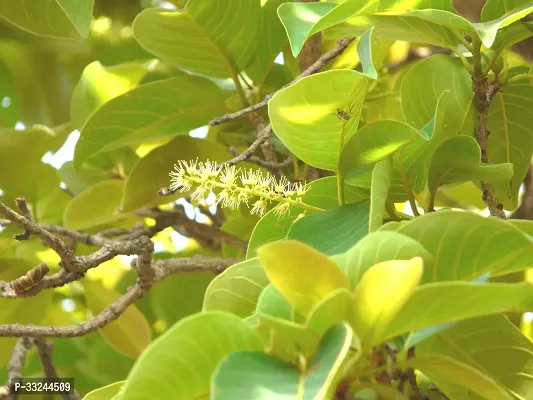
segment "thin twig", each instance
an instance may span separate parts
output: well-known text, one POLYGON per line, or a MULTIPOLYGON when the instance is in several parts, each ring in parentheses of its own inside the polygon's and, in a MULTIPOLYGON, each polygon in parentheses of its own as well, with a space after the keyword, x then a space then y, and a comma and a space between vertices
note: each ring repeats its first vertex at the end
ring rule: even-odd
MULTIPOLYGON (((280 90, 292 85, 301 79, 319 71, 322 68, 330 61, 340 55, 349 45, 354 39, 350 38, 351 39, 345 39, 339 40, 336 48, 324 54, 312 65, 303 72, 290 83, 282 87, 280 90)), ((213 126, 218 125, 222 123, 230 121, 252 112, 256 111, 266 106, 268 102, 273 96, 273 94, 269 94, 260 102, 256 104, 231 114, 227 114, 216 118, 210 121, 208 125, 213 126)))
MULTIPOLYGON (((51 355, 53 346, 52 343, 43 338, 34 338, 32 341, 36 349, 40 359, 44 374, 48 378, 60 378, 53 363, 52 357, 51 355)), ((61 397, 65 400, 78 400, 82 397, 75 391, 71 394, 62 394, 61 397)))
POLYGON ((28 337, 22 336, 17 342, 12 352, 11 358, 7 366, 7 371, 8 377, 6 385, 0 388, 0 399, 5 399, 16 400, 17 396, 11 392, 11 383, 14 379, 22 377, 22 371, 25 364, 27 351, 31 348, 32 344, 28 337))
MULTIPOLYGON (((252 155, 247 160, 248 162, 256 164, 260 166, 273 172, 275 170, 284 168, 292 164, 292 156, 288 156, 284 161, 280 162, 269 162, 252 155)), ((238 156, 240 153, 235 148, 231 147, 227 150, 234 156, 238 156)))
POLYGON ((51 248, 60 256, 61 260, 60 265, 65 268, 75 270, 76 266, 76 257, 71 249, 59 238, 50 233, 35 222, 17 213, 13 210, 5 205, 4 203, 0 202, 0 213, 19 227, 25 231, 32 235, 38 236, 45 244, 51 248))
MULTIPOLYGON (((143 294, 140 284, 136 284, 128 290, 125 294, 109 305, 99 314, 87 321, 78 324, 67 326, 37 326, 30 324, 26 325, 18 324, 6 324, 0 325, 0 337, 18 337, 29 336, 34 338, 47 337, 75 337, 82 336, 101 328, 120 317, 121 314, 143 294)), ((197 272, 207 272, 215 274, 219 274, 232 265, 238 262, 238 260, 225 258, 211 257, 197 255, 189 258, 180 258, 164 260, 160 260, 153 263, 154 277, 155 283, 170 275, 197 272)))
MULTIPOLYGON (((35 222, 30 210, 29 209, 25 199, 21 197, 15 199, 16 204, 19 209, 24 217, 25 217, 29 220, 35 222)), ((27 240, 29 239, 31 235, 29 231, 25 230, 24 232, 25 233, 13 235, 15 239, 21 241, 27 240)))

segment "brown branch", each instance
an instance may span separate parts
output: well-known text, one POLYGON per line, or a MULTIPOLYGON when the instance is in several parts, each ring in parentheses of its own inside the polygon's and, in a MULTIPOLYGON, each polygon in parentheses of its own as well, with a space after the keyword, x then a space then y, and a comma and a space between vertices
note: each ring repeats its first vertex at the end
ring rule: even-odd
MULTIPOLYGON (((251 156, 263 142, 267 140, 271 137, 272 129, 271 124, 268 124, 264 129, 259 132, 257 137, 253 143, 246 149, 238 155, 227 161, 221 164, 231 165, 234 165, 247 159, 251 156)), ((231 150, 235 152, 235 149, 231 150)))
MULTIPOLYGON (((37 326, 30 324, 26 325, 18 324, 6 324, 0 325, 0 337, 20 337, 29 336, 34 338, 49 337, 75 337, 82 336, 101 328, 120 317, 121 314, 143 294, 143 290, 139 283, 129 289, 125 294, 105 308, 102 312, 89 320, 78 324, 67 326, 37 326)), ((235 264, 239 260, 202 256, 197 255, 189 258, 180 258, 156 261, 153 265, 154 275, 154 281, 157 282, 165 278, 170 275, 195 272, 209 272, 214 274, 218 274, 222 272, 231 265, 235 264)))
MULTIPOLYGON (((303 72, 290 83, 282 87, 280 90, 292 85, 301 79, 317 72, 322 68, 330 61, 340 55, 349 45, 354 39, 350 38, 351 39, 345 39, 339 40, 336 48, 324 54, 312 65, 303 72)), ((268 105, 268 101, 273 97, 273 94, 268 94, 261 102, 236 112, 218 117, 210 121, 208 125, 213 126, 218 125, 222 123, 230 121, 252 112, 256 111, 268 105)))
MULTIPOLYGON (((260 166, 273 172, 280 169, 284 168, 288 166, 292 163, 292 156, 288 156, 284 161, 280 162, 270 162, 263 160, 258 157, 254 156, 250 156, 247 160, 248 162, 256 164, 260 166)), ((228 150, 232 153, 232 155, 236 156, 240 153, 232 147, 228 150)))
POLYGON ((78 267, 74 253, 61 239, 55 236, 40 226, 35 222, 17 213, 13 210, 5 205, 4 203, 0 202, 0 214, 4 215, 9 220, 29 234, 39 237, 44 243, 51 248, 60 256, 61 260, 60 265, 69 270, 75 271, 78 267))
MULTIPOLYGON (((52 343, 43 338, 36 338, 32 340, 40 359, 44 374, 48 378, 60 378, 53 363, 52 357, 51 355, 53 346, 52 343)), ((81 399, 80 395, 75 391, 71 394, 62 394, 61 397, 65 400, 77 400, 81 399)))
POLYGON ((11 358, 7 366, 7 373, 8 377, 6 386, 0 387, 0 399, 7 399, 7 398, 15 400, 18 396, 11 392, 11 383, 14 379, 22 377, 22 371, 25 364, 26 360, 27 351, 31 348, 32 344, 30 340, 26 337, 22 336, 17 342, 12 352, 11 358))
MULTIPOLYGON (((16 204, 22 213, 22 215, 28 219, 29 220, 35 222, 35 221, 28 207, 25 199, 21 197, 15 199, 16 204)), ((21 241, 27 240, 29 239, 31 235, 29 231, 25 230, 24 232, 25 233, 13 235, 15 239, 21 241)))
MULTIPOLYGON (((475 74, 472 78, 472 89, 474 93, 474 99, 477 112, 477 121, 476 132, 477 140, 479 144, 481 152, 481 161, 486 164, 489 164, 487 147, 488 141, 487 120, 489 107, 493 97, 499 89, 496 82, 489 84, 486 78, 479 74, 475 74)), ((481 185, 483 196, 483 201, 487 204, 491 216, 495 216, 502 219, 506 219, 503 205, 498 199, 492 187, 487 183, 482 180, 481 185)))
POLYGON ((137 215, 163 221, 165 225, 170 226, 179 233, 184 236, 192 238, 196 240, 202 245, 214 251, 219 251, 223 242, 245 252, 247 248, 248 243, 214 226, 199 223, 188 218, 182 206, 176 205, 172 211, 156 209, 142 209, 137 211, 137 215))

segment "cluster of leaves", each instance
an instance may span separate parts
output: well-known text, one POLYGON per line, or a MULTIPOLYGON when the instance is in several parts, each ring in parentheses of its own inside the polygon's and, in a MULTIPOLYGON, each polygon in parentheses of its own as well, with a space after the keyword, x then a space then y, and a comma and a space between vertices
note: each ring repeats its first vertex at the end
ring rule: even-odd
MULTIPOLYGON (((533 222, 489 219, 472 212, 433 209, 440 206, 483 208, 478 181, 488 182, 507 211, 517 207, 519 188, 533 155, 533 72, 508 49, 533 34, 533 24, 520 19, 533 11, 530 0, 488 0, 477 24, 456 14, 449 0, 354 0, 295 3, 284 0, 226 0, 172 1, 179 9, 162 9, 147 3, 131 25, 98 30, 107 20, 92 21, 93 0, 33 3, 18 0, 0 9, 0 17, 28 32, 46 37, 63 51, 66 45, 90 43, 92 64, 71 54, 62 65, 84 64, 72 93, 69 113, 51 112, 45 118, 20 100, 24 90, 6 85, 13 107, 0 108, 0 123, 13 128, 17 121, 47 123, 23 131, 0 129, 0 160, 2 200, 11 204, 18 195, 27 198, 37 221, 95 233, 113 227, 130 227, 139 221, 138 208, 164 206, 189 194, 202 203, 213 189, 228 218, 221 229, 249 242, 245 259, 214 279, 207 273, 167 278, 98 335, 58 341, 59 371, 76 379, 84 391, 116 381, 85 396, 89 399, 211 398, 216 399, 280 398, 329 398, 349 392, 362 399, 400 399, 413 395, 417 385, 406 387, 404 375, 393 371, 419 371, 419 388, 439 387, 433 398, 527 399, 533 395, 530 355, 533 345, 505 315, 533 311, 533 286, 529 283, 495 283, 492 279, 529 268, 533 263, 533 222), (255 126, 245 116, 209 129, 205 139, 190 137, 190 131, 208 124, 212 118, 243 108, 271 93, 267 114, 257 113, 272 124, 276 153, 295 159, 283 172, 294 182, 310 167, 331 171, 335 174, 303 185, 271 180, 264 169, 244 162, 242 177, 231 166, 222 171, 214 164, 228 159, 227 146, 245 149, 254 139, 255 126), (279 90, 299 75, 297 58, 308 38, 321 32, 325 48, 340 38, 358 37, 341 56, 327 65, 324 71, 279 90), (495 94, 486 117, 490 136, 486 152, 491 164, 481 163, 481 149, 474 136, 478 120, 471 83, 478 62, 483 76, 503 89, 495 94), (386 66, 395 40, 446 48, 451 53, 434 55, 390 74, 386 66), (72 159, 57 170, 41 161, 41 156, 62 146, 73 127, 81 132, 72 159), (183 189, 166 198, 157 195, 175 164, 174 187, 183 189), (400 212, 407 200, 415 213, 426 212, 412 219, 400 212), (378 363, 390 353, 395 353, 393 362, 378 363), (282 52, 284 64, 273 62, 282 52), (280 204, 268 210, 270 200, 280 204)), ((0 322, 64 325, 98 313, 130 285, 136 275, 102 265, 102 269, 117 272, 100 283, 89 279, 28 299, 0 300, 0 322), (61 307, 65 299, 75 304, 73 313, 61 307)), ((21 276, 39 261, 58 262, 38 241, 15 242, 9 227, 0 233, 0 279, 8 281, 21 276)), ((0 59, 7 76, 31 86, 31 67, 16 69, 30 50, 0 41, 0 59)), ((211 253, 205 250, 177 251, 166 233, 155 239, 168 251, 155 257, 172 257, 211 253)), ((0 339, 0 364, 6 364, 14 339, 0 339)), ((224 245, 223 256, 243 256, 238 249, 224 245)), ((91 249, 78 244, 76 254, 87 254, 91 249)), ((29 374, 37 371, 30 358, 29 374)))

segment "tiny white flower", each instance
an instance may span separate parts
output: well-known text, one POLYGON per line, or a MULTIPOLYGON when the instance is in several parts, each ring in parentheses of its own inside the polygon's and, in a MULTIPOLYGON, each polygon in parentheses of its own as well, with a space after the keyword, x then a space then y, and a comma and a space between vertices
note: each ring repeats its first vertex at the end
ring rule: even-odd
POLYGON ((267 206, 267 205, 266 201, 260 199, 255 202, 253 207, 251 211, 249 212, 252 214, 256 214, 260 216, 263 216, 266 210, 267 206))

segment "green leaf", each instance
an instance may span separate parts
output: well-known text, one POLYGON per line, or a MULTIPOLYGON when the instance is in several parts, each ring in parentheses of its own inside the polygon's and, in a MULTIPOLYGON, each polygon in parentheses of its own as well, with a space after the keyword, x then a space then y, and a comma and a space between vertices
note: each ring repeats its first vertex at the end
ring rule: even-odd
POLYGON ((128 145, 165 139, 181 134, 206 124, 210 119, 227 111, 225 104, 226 94, 213 82, 205 78, 189 75, 185 75, 145 84, 107 102, 92 115, 83 127, 75 149, 74 158, 74 168, 79 169, 84 162, 97 155, 128 145))
POLYGON ((0 171, 4 171, 0 176, 0 189, 4 192, 4 196, 9 200, 19 197, 23 197, 30 203, 43 199, 58 187, 60 183, 56 170, 51 166, 42 162, 41 158, 46 152, 54 147, 58 140, 57 134, 46 128, 35 127, 21 131, 13 129, 0 129, 0 171))
POLYGON ((260 313, 257 313, 252 316, 250 322, 261 336, 264 342, 269 344, 264 353, 274 356, 278 359, 292 364, 296 364, 302 355, 307 358, 313 355, 316 351, 322 337, 317 334, 303 325, 290 321, 274 317, 260 313))
POLYGON ((171 141, 153 150, 138 161, 133 168, 125 182, 123 196, 121 202, 121 209, 126 212, 132 211, 138 208, 168 203, 180 197, 185 197, 188 193, 179 192, 172 196, 159 196, 157 193, 160 188, 168 186, 170 182, 169 174, 173 169, 174 164, 180 160, 190 161, 197 158, 204 161, 208 160, 220 162, 225 161, 228 157, 226 149, 221 145, 206 140, 194 138, 187 136, 178 136, 171 141))
MULTIPOLYGON (((185 11, 178 12, 155 8, 149 8, 140 13, 133 22, 133 33, 138 42, 149 52, 162 59, 183 69, 219 78, 236 77, 237 72, 247 67, 258 43, 261 25, 261 9, 259 0, 253 0, 243 3, 233 0, 227 1, 222 8, 216 0, 203 0, 189 3, 185 11)), ((204 100, 209 97, 198 96, 204 100)))
MULTIPOLYGON (((533 393, 532 367, 530 362, 533 351, 533 343, 526 337, 505 317, 501 315, 493 315, 464 321, 459 323, 436 336, 428 339, 418 345, 416 349, 417 356, 434 355, 441 355, 449 357, 469 365, 495 378, 495 381, 519 398, 529 399, 533 393)), ((437 376, 428 373, 429 378, 451 398, 481 398, 468 390, 441 380, 437 376)))
POLYGON ((358 384, 354 390, 357 397, 363 399, 372 399, 395 400, 408 400, 409 398, 400 393, 396 388, 382 385, 378 384, 358 384), (369 393, 369 397, 364 397, 362 393, 369 393))
POLYGON ((370 234, 366 236, 353 247, 345 253, 336 255, 334 259, 350 281, 351 291, 357 286, 365 272, 374 265, 385 261, 394 260, 409 260, 415 257, 423 258, 424 270, 431 266, 432 256, 420 243, 405 235, 389 231, 378 231, 370 234))
POLYGON ((293 240, 266 244, 257 250, 259 258, 264 266, 268 277, 271 282, 295 308, 299 312, 304 316, 308 314, 312 307, 335 290, 348 286, 347 279, 339 268, 329 257, 307 245, 293 240))
MULTIPOLYGON (((52 304, 53 292, 50 290, 44 290, 36 296, 26 298, 14 299, 0 298, 0 320, 4 324, 32 324, 39 325, 43 320, 52 304)), ((0 260, 0 281, 9 282, 24 275, 36 265, 24 259, 7 257, 3 249, 1 253, 3 256, 0 260)), ((8 362, 11 357, 12 351, 18 339, 2 337, 0 340, 0 367, 8 362)))
POLYGON ((502 275, 526 269, 533 265, 533 241, 516 227, 512 224, 501 220, 486 218, 480 215, 468 212, 459 212, 451 210, 441 210, 415 218, 409 222, 396 225, 395 230, 416 240, 433 255, 434 261, 431 267, 426 267, 423 282, 454 280, 471 280, 487 272, 494 276, 502 275))
POLYGON ((278 15, 286 30, 293 56, 298 56, 305 42, 309 37, 318 32, 341 21, 349 15, 351 9, 348 9, 343 13, 339 15, 338 11, 340 7, 335 4, 319 2, 305 3, 292 3, 282 4, 278 9, 278 15), (330 21, 323 17, 330 13, 330 21))
POLYGON ((350 311, 352 303, 352 299, 351 292, 344 287, 333 292, 313 307, 308 316, 305 323, 306 327, 321 337, 333 326, 345 321, 348 321, 350 317, 350 311))
POLYGON ((261 14, 261 25, 259 38, 257 42, 258 44, 255 54, 250 64, 246 69, 247 76, 250 76, 256 85, 262 84, 274 67, 274 60, 281 51, 287 39, 284 29, 278 17, 277 10, 280 4, 286 3, 289 0, 269 0, 262 3, 261 14))
POLYGON ((291 321, 294 310, 292 306, 277 288, 273 284, 268 284, 263 290, 258 298, 256 312, 274 317, 291 321))
POLYGON ((374 66, 372 49, 374 41, 373 32, 374 27, 372 27, 364 32, 359 39, 357 46, 357 51, 364 74, 373 79, 378 79, 378 73, 375 66, 374 66))
POLYGON ((204 294, 208 286, 215 276, 210 273, 188 273, 167 277, 152 288, 148 297, 154 313, 158 320, 164 321, 167 326, 172 326, 174 323, 187 316, 201 311, 203 303, 204 294))
POLYGON ((398 367, 403 368, 411 368, 420 370, 423 373, 436 378, 440 382, 445 381, 459 385, 472 391, 487 400, 511 400, 514 398, 496 383, 493 378, 474 368, 469 365, 445 356, 439 355, 429 355, 431 356, 417 357, 398 363, 398 367))
POLYGON ((114 396, 118 395, 121 389, 126 381, 120 381, 97 389, 92 391, 85 396, 82 400, 113 400, 114 396))
POLYGON ((388 331, 388 327, 402 308, 409 300, 419 283, 423 273, 423 261, 419 256, 409 260, 389 260, 374 265, 365 272, 355 289, 352 309, 351 324, 364 346, 368 348, 381 342, 388 331))
POLYGON ((423 129, 434 116, 440 98, 443 92, 448 91, 452 94, 446 103, 445 128, 454 132, 459 132, 466 116, 473 97, 471 86, 471 78, 468 72, 457 58, 437 53, 419 62, 408 71, 402 81, 401 89, 402 107, 407 123, 418 129, 423 129), (428 86, 428 82, 433 83, 428 86))
POLYGON ((511 178, 513 174, 513 164, 509 163, 495 165, 481 164, 481 151, 476 139, 470 136, 458 136, 447 140, 438 147, 434 153, 430 164, 428 176, 428 183, 429 189, 434 197, 438 188, 442 185, 453 183, 469 181, 482 181, 495 182, 507 180, 511 178), (453 158, 449 157, 453 154, 453 158))
POLYGON ((269 114, 273 129, 276 135, 290 151, 307 164, 319 168, 330 170, 336 170, 340 151, 339 146, 342 131, 345 144, 357 129, 364 99, 366 94, 370 78, 353 70, 334 70, 313 75, 302 79, 290 86, 277 92, 269 102, 269 114), (350 119, 346 121, 335 114, 337 109, 341 109, 350 114, 350 119))
MULTIPOLYGON (((117 319, 100 329, 100 332, 106 341, 119 352, 132 358, 136 358, 151 344, 151 330, 150 326, 143 315, 134 305, 130 305, 117 319)), ((85 293, 85 298, 88 310, 90 310, 93 315, 97 315, 113 302, 117 300, 120 296, 117 292, 105 288, 98 282, 84 281, 85 293)))
POLYGON ((15 0, 5 4, 0 10, 0 16, 10 22, 16 25, 20 28, 37 35, 61 38, 73 38, 78 39, 87 37, 90 30, 94 0, 56 0, 43 2, 39 1, 15 0))
POLYGON ((85 166, 76 171, 71 161, 67 161, 59 168, 58 173, 61 180, 64 183, 71 193, 78 195, 85 190, 97 183, 109 179, 102 170, 89 166, 85 166))
MULTIPOLYGON (((272 210, 265 214, 255 226, 248 244, 247 254, 247 258, 255 257, 257 248, 263 244, 273 241, 286 238, 287 235, 294 221, 299 213, 305 211, 294 206, 290 214, 279 217, 272 210)), ((318 179, 309 183, 309 190, 305 195, 303 201, 307 204, 326 209, 336 208, 338 206, 337 189, 337 178, 333 176, 318 179)), ((357 202, 370 197, 368 191, 365 189, 354 187, 345 187, 345 200, 348 202, 357 202)))
MULTIPOLYGON (((358 0, 347 0, 337 5, 329 3, 290 3, 282 5, 278 10, 280 18, 286 29, 293 55, 297 56, 308 38, 314 34, 336 25, 349 19, 359 29, 342 37, 359 36, 374 24, 380 28, 380 35, 393 40, 408 40, 412 38, 424 38, 420 40, 413 40, 420 42, 431 40, 446 44, 454 43, 453 38, 448 30, 434 24, 421 23, 418 19, 412 18, 410 24, 408 18, 386 18, 367 14, 388 10, 404 10, 410 8, 443 8, 452 11, 451 2, 443 6, 442 1, 436 2, 430 0, 406 4, 394 1, 383 2, 379 0, 364 1, 358 0), (388 26, 382 27, 378 25, 378 22, 382 24, 388 23, 393 25, 393 29, 388 26), (403 35, 400 39, 397 35, 403 35)), ((459 17, 453 14, 441 11, 445 16, 444 21, 459 17)), ((462 25, 471 26, 465 19, 462 25)))
POLYGON ((72 95, 70 108, 71 122, 74 128, 81 129, 84 123, 94 111, 108 101, 132 89, 138 85, 140 81, 147 73, 147 69, 140 63, 132 62, 106 67, 102 65, 99 61, 95 61, 85 67, 79 80, 74 89, 72 95))
POLYGON ((352 333, 350 327, 345 324, 339 324, 330 330, 323 339, 317 352, 303 372, 298 371, 295 367, 270 356, 255 352, 236 352, 231 354, 219 364, 213 376, 211 393, 213 399, 219 400, 248 399, 262 399, 268 394, 268 399, 277 400, 290 398, 307 399, 320 399, 327 398, 336 382, 336 377, 344 360, 347 356, 352 340, 352 333))
POLYGON ((337 26, 332 28, 325 32, 325 37, 331 39, 343 37, 358 36, 374 25, 374 34, 377 39, 396 40, 427 44, 446 48, 456 51, 459 40, 453 31, 461 30, 467 33, 475 32, 473 26, 465 19, 447 11, 437 10, 422 10, 418 11, 398 11, 384 12, 352 18, 337 26))
POLYGON ((118 221, 129 216, 120 212, 118 208, 120 203, 124 186, 124 181, 118 180, 105 180, 95 184, 81 193, 70 201, 65 209, 63 217, 63 223, 66 228, 77 230, 81 230, 95 227, 118 221))
POLYGON ((345 145, 340 157, 339 168, 347 182, 357 181, 357 179, 362 172, 369 171, 375 163, 386 158, 395 152, 404 145, 420 136, 419 132, 411 126, 403 122, 389 120, 382 120, 365 125, 355 133, 345 145))
POLYGON ((419 287, 391 323, 386 332, 386 340, 411 331, 445 323, 464 320, 480 316, 510 312, 521 312, 533 310, 533 286, 529 281, 516 284, 496 283, 456 282, 437 282, 423 285, 419 287))
POLYGON ((481 23, 474 24, 483 44, 487 47, 491 48, 499 30, 506 27, 533 12, 533 7, 530 1, 526 0, 513 0, 500 3, 492 0, 488 0, 483 7, 481 14, 481 23))
POLYGON ((262 291, 269 283, 266 273, 258 258, 253 258, 231 266, 213 280, 208 287, 206 291, 203 306, 203 310, 221 310, 229 312, 244 318, 252 314, 255 310, 258 299, 262 291))
POLYGON ((368 234, 370 205, 368 201, 363 201, 356 203, 352 203, 322 212, 308 215, 295 222, 291 227, 287 235, 287 239, 299 240, 328 255, 332 255, 345 252, 351 247, 368 234))
POLYGON ((390 185, 390 178, 392 166, 392 161, 390 157, 386 159, 378 162, 374 167, 372 177, 371 198, 369 216, 369 233, 376 231, 383 223, 383 215, 385 212, 385 207, 387 199, 387 196, 390 185))
POLYGON ((499 92, 492 101, 489 110, 487 124, 487 128, 490 132, 487 148, 487 155, 490 163, 513 163, 515 173, 509 181, 493 185, 494 189, 499 200, 506 209, 513 209, 517 207, 519 189, 526 174, 533 151, 533 132, 530 127, 530 122, 533 117, 533 86, 529 84, 513 84, 504 87, 504 93, 499 92))
POLYGON ((257 332, 239 318, 231 314, 218 311, 207 311, 183 319, 162 335, 141 355, 129 375, 124 390, 123 398, 132 400, 152 398, 187 400, 194 398, 209 398, 211 376, 220 362, 230 353, 241 350, 258 351, 263 350, 263 344, 257 332))

